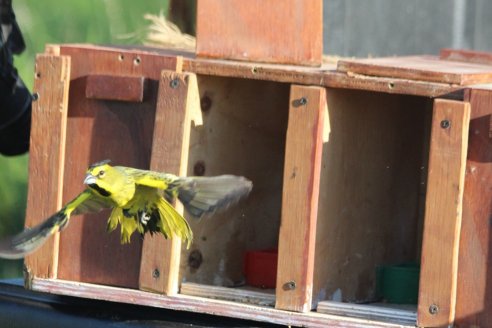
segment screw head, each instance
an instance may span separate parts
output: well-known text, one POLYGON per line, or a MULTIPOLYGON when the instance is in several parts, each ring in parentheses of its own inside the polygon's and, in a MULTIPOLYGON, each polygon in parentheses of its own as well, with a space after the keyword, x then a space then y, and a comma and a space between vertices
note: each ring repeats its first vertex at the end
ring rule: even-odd
POLYGON ((284 282, 283 289, 286 290, 294 290, 296 287, 296 282, 292 280, 293 281, 289 281, 285 283, 284 282))
POLYGON ((178 87, 179 85, 179 79, 176 78, 170 81, 170 87, 174 89, 178 87))
POLYGON ((160 271, 158 269, 154 269, 152 273, 152 277, 156 279, 160 277, 160 271))
POLYGON ((39 93, 36 92, 32 94, 32 101, 37 101, 39 98, 39 93))
POLYGON ((302 105, 306 105, 308 101, 307 102, 307 98, 303 97, 302 96, 299 100, 299 104, 302 105))
POLYGON ((440 124, 441 128, 446 129, 450 127, 451 123, 449 120, 442 120, 440 124))
POLYGON ((439 307, 435 304, 431 304, 429 307, 429 313, 432 315, 436 315, 439 311, 439 307))

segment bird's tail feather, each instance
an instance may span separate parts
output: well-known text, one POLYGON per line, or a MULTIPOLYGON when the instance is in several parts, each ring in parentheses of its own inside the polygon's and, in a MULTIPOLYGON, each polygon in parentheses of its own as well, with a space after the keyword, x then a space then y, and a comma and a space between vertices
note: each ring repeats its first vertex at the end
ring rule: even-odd
POLYGON ((61 230, 66 225, 68 217, 64 211, 62 210, 52 216, 40 224, 32 228, 27 228, 18 234, 13 236, 9 236, 1 240, 0 241, 0 258, 11 259, 19 259, 32 252, 42 245, 51 235, 61 230))
POLYGON ((184 178, 180 181, 178 191, 178 198, 183 204, 189 213, 198 218, 208 213, 212 213, 221 208, 225 208, 231 204, 236 202, 251 191, 252 187, 252 182, 243 177, 231 175, 223 175, 214 177, 192 177, 184 178))

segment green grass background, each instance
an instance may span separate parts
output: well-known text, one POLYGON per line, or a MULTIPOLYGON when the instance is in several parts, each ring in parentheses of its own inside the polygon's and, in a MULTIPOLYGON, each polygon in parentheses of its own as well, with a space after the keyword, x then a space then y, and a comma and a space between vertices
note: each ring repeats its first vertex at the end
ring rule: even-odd
MULTIPOLYGON (((139 31, 143 31, 148 24, 142 16, 146 13, 158 14, 162 9, 166 14, 169 0, 70 0, 66 1, 54 0, 13 0, 14 9, 26 42, 27 49, 23 54, 15 58, 15 63, 20 75, 31 91, 33 83, 35 54, 43 52, 46 44, 74 43, 120 44, 139 43, 135 38, 122 38, 122 36, 139 31)), ((22 230, 24 222, 27 197, 28 165, 28 155, 12 157, 0 156, 0 237, 22 230)), ((22 275, 22 261, 0 260, 0 278, 7 278, 18 277, 22 275)))

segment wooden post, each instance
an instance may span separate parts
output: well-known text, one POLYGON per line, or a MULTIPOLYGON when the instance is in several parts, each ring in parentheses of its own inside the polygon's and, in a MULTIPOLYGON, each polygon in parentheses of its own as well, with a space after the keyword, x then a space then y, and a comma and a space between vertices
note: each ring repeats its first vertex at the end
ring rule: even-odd
POLYGON ((426 327, 440 327, 452 325, 455 315, 458 255, 462 213, 462 207, 470 112, 470 103, 456 101, 436 99, 434 103, 432 123, 425 213, 421 265, 418 313, 418 325, 426 327))
MULTIPOLYGON (((38 55, 36 59, 34 93, 39 97, 32 105, 32 121, 30 141, 29 174, 28 196, 26 214, 26 227, 31 227, 40 223, 61 208, 62 204, 63 179, 65 152, 65 145, 70 74, 70 57, 51 55, 38 55)), ((58 245, 59 237, 57 233, 45 243, 39 250, 25 258, 25 266, 27 285, 32 277, 49 278, 56 278, 58 263, 58 245)))
POLYGON ((323 138, 323 124, 326 105, 326 92, 324 88, 292 85, 291 89, 284 170, 281 226, 280 230, 276 296, 276 308, 281 309, 302 312, 311 310, 314 262, 314 251, 318 205, 319 184, 323 138))
POLYGON ((460 248, 458 264, 458 279, 456 309, 456 326, 463 327, 486 327, 492 325, 492 227, 491 223, 492 213, 492 90, 478 87, 465 93, 465 98, 471 105, 470 135, 469 136, 467 166, 465 178, 465 187, 463 199, 463 216, 460 240, 460 248))
MULTIPOLYGON (((196 75, 191 73, 178 73, 170 71, 163 71, 160 80, 158 95, 150 169, 157 171, 163 171, 183 176, 187 174, 189 140, 192 119, 198 125, 202 124, 199 98, 196 75)), ((180 238, 174 238, 166 241, 161 235, 154 235, 153 237, 147 236, 144 240, 141 259, 139 285, 140 289, 153 291, 169 295, 178 293, 181 244, 180 238)), ((182 204, 176 204, 178 211, 183 214, 182 204)))

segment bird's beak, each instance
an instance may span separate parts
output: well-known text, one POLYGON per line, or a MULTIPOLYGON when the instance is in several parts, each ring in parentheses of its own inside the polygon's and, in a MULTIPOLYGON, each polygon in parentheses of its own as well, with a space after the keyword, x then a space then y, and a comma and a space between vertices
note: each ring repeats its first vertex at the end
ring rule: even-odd
POLYGON ((95 184, 96 182, 96 177, 89 173, 90 174, 87 174, 85 178, 83 183, 86 185, 88 185, 95 184))

